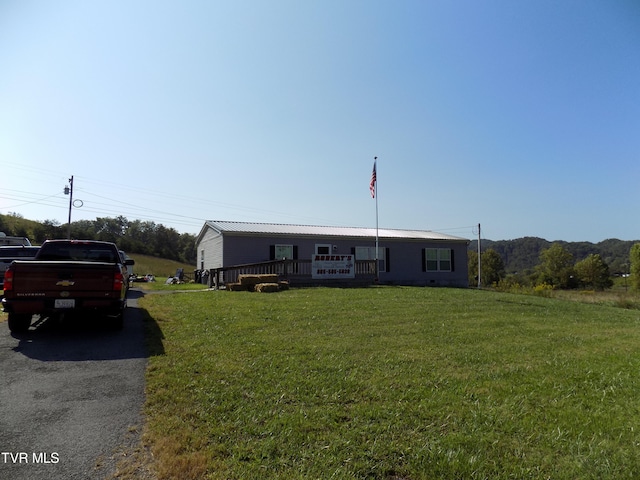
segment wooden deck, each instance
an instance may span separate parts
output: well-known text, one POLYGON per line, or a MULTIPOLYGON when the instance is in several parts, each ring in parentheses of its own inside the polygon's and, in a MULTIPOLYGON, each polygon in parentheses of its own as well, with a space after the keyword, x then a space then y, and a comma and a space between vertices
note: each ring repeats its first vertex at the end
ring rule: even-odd
POLYGON ((375 283, 375 260, 354 261, 355 277, 351 279, 313 279, 312 274, 312 260, 291 260, 287 259, 239 265, 210 269, 208 283, 209 287, 218 289, 223 288, 226 283, 237 283, 239 274, 252 274, 256 275, 273 274, 278 275, 280 280, 287 281, 292 287, 313 286, 350 286, 371 285, 375 283))

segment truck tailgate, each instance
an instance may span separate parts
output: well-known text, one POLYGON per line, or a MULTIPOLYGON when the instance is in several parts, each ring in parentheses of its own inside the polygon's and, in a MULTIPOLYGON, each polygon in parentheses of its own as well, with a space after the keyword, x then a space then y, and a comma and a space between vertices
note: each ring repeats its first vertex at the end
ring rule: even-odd
POLYGON ((117 268, 113 264, 96 262, 32 261, 15 261, 14 288, 17 297, 21 296, 19 292, 26 292, 30 298, 45 297, 53 298, 60 297, 78 298, 87 297, 101 297, 108 298, 119 297, 120 292, 114 289, 114 276, 117 268))

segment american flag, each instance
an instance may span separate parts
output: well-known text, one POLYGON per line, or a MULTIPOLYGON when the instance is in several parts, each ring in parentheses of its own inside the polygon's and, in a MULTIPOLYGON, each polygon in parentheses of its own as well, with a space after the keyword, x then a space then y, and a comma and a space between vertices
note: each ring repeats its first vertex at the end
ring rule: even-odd
POLYGON ((371 177, 370 184, 369 186, 372 198, 375 198, 376 188, 377 177, 376 174, 376 163, 374 160, 374 163, 371 177))

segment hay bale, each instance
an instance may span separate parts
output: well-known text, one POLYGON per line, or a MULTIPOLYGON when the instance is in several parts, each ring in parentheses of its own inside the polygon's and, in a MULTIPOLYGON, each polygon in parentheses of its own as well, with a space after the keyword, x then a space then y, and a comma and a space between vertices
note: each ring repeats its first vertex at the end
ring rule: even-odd
POLYGON ((239 274, 238 277, 238 282, 243 285, 250 286, 254 286, 261 282, 260 281, 260 275, 248 274, 239 274))
MULTIPOLYGON (((227 283, 225 288, 229 291, 245 291, 249 290, 249 286, 245 285, 243 285, 240 283, 227 283)), ((251 286, 252 290, 253 286, 251 286)))
POLYGON ((255 290, 256 292, 267 293, 271 293, 279 291, 279 287, 278 283, 260 283, 256 285, 255 286, 255 290))
POLYGON ((258 276, 259 278, 259 282, 257 283, 278 283, 279 278, 277 274, 262 274, 258 276))
POLYGON ((280 291, 281 290, 287 290, 290 288, 290 284, 288 280, 287 282, 286 280, 284 281, 279 281, 278 283, 280 291))

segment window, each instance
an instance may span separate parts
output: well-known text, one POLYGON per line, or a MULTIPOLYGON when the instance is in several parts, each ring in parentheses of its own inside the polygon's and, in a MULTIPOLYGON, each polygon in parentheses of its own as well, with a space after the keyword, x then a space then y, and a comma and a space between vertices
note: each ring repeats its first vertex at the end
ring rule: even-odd
POLYGON ((292 245, 279 244, 275 245, 269 245, 269 260, 280 260, 285 259, 290 260, 294 260, 298 259, 298 245, 292 245))
POLYGON ((275 245, 275 259, 279 259, 278 260, 286 258, 287 259, 292 259, 294 258, 293 251, 293 245, 275 245))
POLYGON ((331 254, 332 249, 332 245, 328 244, 316 244, 315 247, 315 253, 319 255, 326 255, 331 254))
POLYGON ((438 262, 438 249, 426 249, 426 271, 439 271, 438 262))
MULTIPOLYGON (((375 247, 355 247, 355 260, 376 260, 375 251, 376 251, 375 247)), ((383 247, 378 247, 378 272, 387 272, 387 249, 383 247)))
POLYGON ((434 272, 440 271, 443 272, 448 272, 453 271, 453 257, 451 249, 437 248, 427 248, 423 250, 423 271, 434 272))

